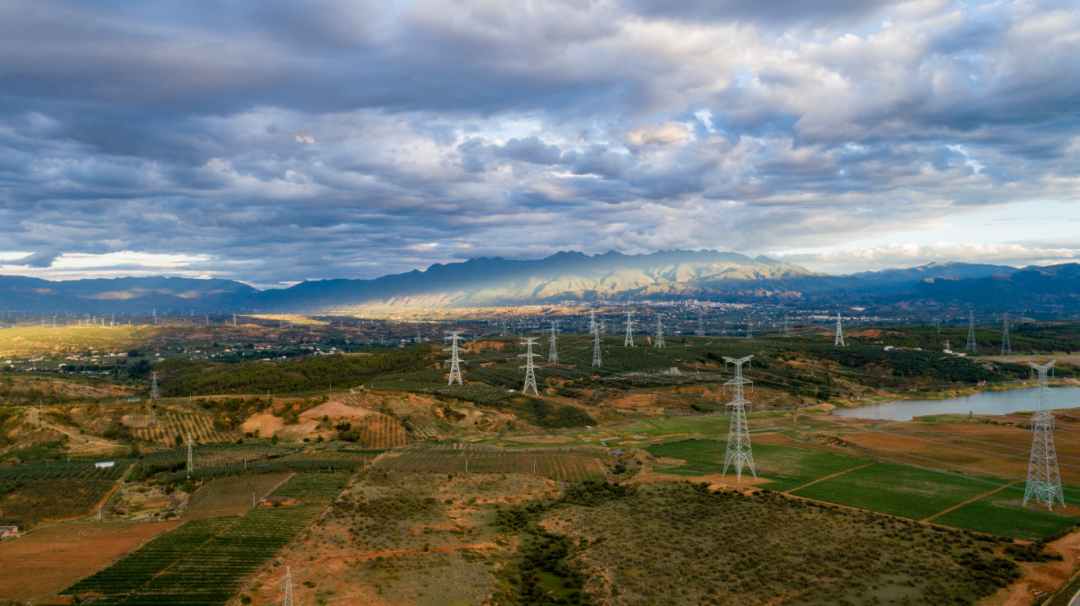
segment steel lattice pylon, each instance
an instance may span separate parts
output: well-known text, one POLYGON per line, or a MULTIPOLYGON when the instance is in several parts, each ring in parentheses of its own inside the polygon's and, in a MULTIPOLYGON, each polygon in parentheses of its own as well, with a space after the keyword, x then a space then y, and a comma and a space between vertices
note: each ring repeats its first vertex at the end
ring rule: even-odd
POLYGON ((522 345, 527 346, 527 353, 518 355, 518 358, 526 358, 526 366, 519 367, 526 370, 526 375, 522 393, 527 393, 530 387, 533 389, 534 395, 538 395, 535 377, 535 368, 533 362, 533 357, 539 357, 540 355, 533 352, 532 348, 536 343, 537 338, 532 337, 522 338, 522 345))
POLYGON ((549 339, 549 346, 550 344, 549 352, 548 363, 557 364, 558 362, 558 339, 557 335, 558 331, 558 321, 551 321, 551 333, 549 339))
POLYGON ((460 369, 460 363, 458 342, 461 338, 459 331, 448 331, 448 336, 444 338, 451 340, 451 348, 444 348, 444 352, 451 352, 451 359, 446 361, 451 363, 448 385, 452 385, 456 379, 459 385, 463 385, 462 375, 460 369))
POLYGON ((632 312, 627 312, 626 334, 624 341, 624 346, 634 347, 633 337, 632 320, 632 312))
POLYGON ((1003 319, 1003 337, 1000 355, 1005 356, 1011 355, 1011 346, 1009 334, 1008 314, 1004 314, 1003 319))
POLYGON ((698 324, 696 334, 695 336, 700 337, 704 337, 705 335, 703 319, 703 314, 699 309, 698 320, 698 324))
POLYGON ((663 327, 662 320, 662 316, 658 314, 657 319, 656 334, 654 346, 657 348, 664 348, 666 347, 664 339, 663 327))
POLYGON ((187 436, 187 462, 186 475, 189 480, 194 469, 193 458, 193 444, 190 432, 187 436))
POLYGON ((1048 372, 1057 360, 1053 360, 1042 365, 1028 362, 1038 373, 1038 387, 1035 394, 1037 401, 1036 412, 1032 419, 1033 440, 1023 503, 1025 506, 1032 499, 1052 509, 1055 503, 1065 505, 1063 497, 1053 434, 1054 418, 1049 409, 1049 401, 1051 393, 1048 386, 1048 372))
POLYGON ((149 398, 152 400, 156 400, 160 399, 159 385, 157 380, 156 371, 151 373, 152 382, 150 394, 149 398))
POLYGON ((734 396, 729 405, 732 410, 723 472, 722 476, 726 475, 729 465, 734 464, 737 476, 737 480, 741 480, 741 473, 744 465, 748 467, 756 479, 756 475, 745 413, 745 409, 749 402, 744 396, 743 386, 752 382, 743 379, 742 365, 752 359, 752 355, 738 359, 725 357, 724 361, 735 365, 735 378, 725 383, 726 386, 732 386, 734 390, 734 396))
POLYGON ((294 585, 291 580, 291 570, 288 565, 286 575, 282 578, 285 580, 283 606, 295 606, 293 595, 293 589, 294 585))
POLYGON ((599 328, 595 320, 595 311, 592 312, 591 323, 592 330, 594 337, 594 342, 592 366, 597 367, 602 367, 601 350, 601 337, 599 328))
POLYGON ((747 329, 746 333, 747 339, 753 339, 753 325, 752 320, 748 315, 747 322, 747 329))
POLYGON ((836 333, 834 343, 835 346, 845 346, 845 344, 842 329, 841 319, 841 315, 839 311, 838 312, 836 323, 836 333))
POLYGON ((789 324, 789 319, 786 313, 783 320, 782 335, 784 337, 790 337, 789 324))
POLYGON ((977 354, 977 343, 975 339, 973 313, 973 311, 969 311, 969 327, 966 346, 965 347, 965 351, 970 351, 977 354))

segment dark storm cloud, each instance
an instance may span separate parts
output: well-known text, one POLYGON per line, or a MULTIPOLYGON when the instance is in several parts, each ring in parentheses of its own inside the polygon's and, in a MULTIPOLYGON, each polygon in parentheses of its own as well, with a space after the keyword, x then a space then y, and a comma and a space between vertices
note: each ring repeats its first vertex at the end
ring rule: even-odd
POLYGON ((856 239, 912 228, 961 208, 1038 199, 1076 200, 1080 94, 1080 17, 1071 3, 1020 2, 980 5, 931 0, 814 3, 797 0, 776 3, 608 1, 496 2, 322 0, 318 2, 148 3, 7 2, 0 28, 0 252, 34 254, 18 262, 51 276, 60 253, 183 255, 182 271, 268 283, 314 278, 374 276, 482 254, 533 256, 563 249, 641 251, 672 247, 750 250, 821 245, 842 232, 856 239))

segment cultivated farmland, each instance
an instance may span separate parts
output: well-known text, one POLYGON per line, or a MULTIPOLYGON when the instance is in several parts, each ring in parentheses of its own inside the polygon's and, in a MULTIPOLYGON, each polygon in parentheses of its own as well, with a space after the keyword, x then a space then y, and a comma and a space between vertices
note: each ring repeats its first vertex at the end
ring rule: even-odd
POLYGON ((207 606, 225 604, 236 592, 245 579, 261 567, 316 517, 330 499, 340 491, 348 477, 344 473, 298 474, 272 493, 299 499, 300 506, 252 509, 242 516, 209 518, 191 521, 153 541, 110 567, 68 588, 65 593, 72 594, 98 592, 106 597, 97 604, 158 604, 207 606))
POLYGON ((605 476, 600 457, 607 456, 599 453, 561 452, 550 449, 539 449, 524 452, 515 450, 468 448, 413 448, 385 455, 375 463, 375 469, 391 469, 401 471, 446 473, 463 473, 467 470, 471 473, 507 473, 534 474, 558 480, 603 480, 605 476))
POLYGON ((45 461, 4 467, 0 468, 0 509, 3 513, 3 522, 28 528, 47 520, 61 520, 75 518, 92 514, 115 487, 117 479, 122 476, 129 464, 119 460, 112 468, 98 469, 91 463, 84 461, 45 461))
POLYGON ((357 422, 359 438, 365 448, 374 449, 389 449, 404 446, 408 439, 408 434, 404 427, 395 419, 381 414, 372 414, 357 422))
POLYGON ((834 477, 792 492, 796 495, 856 507, 868 509, 917 520, 925 519, 960 503, 999 488, 1006 482, 994 479, 969 477, 894 464, 876 463, 870 466, 834 477))
POLYGON ((150 422, 150 427, 133 429, 132 433, 140 440, 171 445, 175 444, 176 437, 181 435, 185 438, 190 434, 193 441, 202 444, 233 441, 238 437, 233 431, 220 431, 214 428, 212 416, 206 414, 182 412, 166 410, 150 422))
POLYGON ((0 584, 0 597, 21 600, 40 598, 62 589, 82 577, 92 573, 151 537, 175 527, 178 522, 131 524, 101 523, 66 523, 47 526, 18 538, 0 543, 0 584))

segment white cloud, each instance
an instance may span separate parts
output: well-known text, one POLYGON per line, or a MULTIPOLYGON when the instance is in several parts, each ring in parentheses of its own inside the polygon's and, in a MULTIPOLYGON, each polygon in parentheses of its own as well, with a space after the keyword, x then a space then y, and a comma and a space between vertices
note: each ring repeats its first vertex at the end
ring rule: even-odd
POLYGON ((659 125, 638 125, 628 131, 625 136, 626 141, 636 147, 641 147, 651 143, 656 143, 667 145, 681 143, 690 138, 691 134, 684 125, 669 121, 659 125))
POLYGON ((814 270, 830 273, 846 273, 893 268, 912 267, 929 263, 954 261, 976 264, 991 264, 1017 267, 1075 262, 1080 258, 1080 241, 1073 247, 1046 248, 1020 244, 987 244, 937 242, 925 245, 907 243, 897 243, 871 248, 850 248, 833 251, 771 255, 778 259, 802 265, 814 270))

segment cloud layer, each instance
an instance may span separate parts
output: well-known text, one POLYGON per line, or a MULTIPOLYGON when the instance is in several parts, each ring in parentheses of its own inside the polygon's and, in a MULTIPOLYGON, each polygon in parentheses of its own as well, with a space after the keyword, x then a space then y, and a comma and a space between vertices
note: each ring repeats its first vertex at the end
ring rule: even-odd
MULTIPOLYGON (((188 259, 162 272, 225 277, 263 284, 336 277, 370 277, 478 255, 533 257, 561 250, 644 252, 664 248, 704 248, 750 252, 812 247, 909 230, 969 209, 1034 200, 1079 198, 1080 14, 1073 2, 1018 1, 975 4, 937 0, 813 3, 796 0, 759 4, 724 2, 441 0, 191 3, 11 1, 0 26, 0 250, 34 254, 3 270, 55 275, 57 259, 127 253, 188 259)), ((80 271, 116 272, 115 263, 80 271)))

